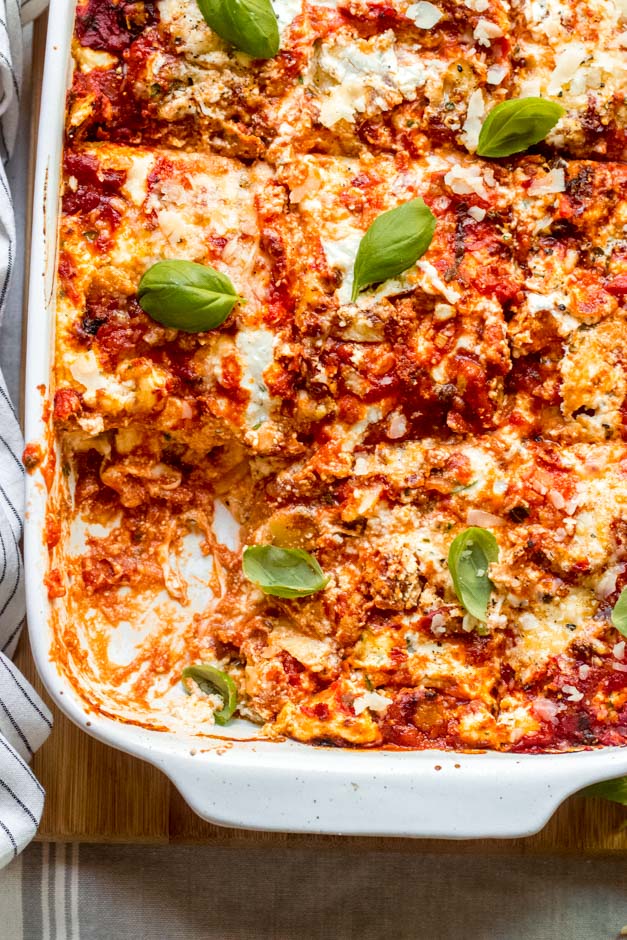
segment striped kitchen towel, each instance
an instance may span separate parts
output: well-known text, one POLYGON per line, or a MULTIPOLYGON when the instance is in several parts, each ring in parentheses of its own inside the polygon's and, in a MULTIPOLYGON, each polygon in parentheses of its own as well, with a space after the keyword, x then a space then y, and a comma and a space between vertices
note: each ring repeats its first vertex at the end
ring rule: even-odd
MULTIPOLYGON (((51 727, 51 715, 32 688, 9 659, 15 648, 24 617, 23 568, 20 552, 23 511, 23 470, 20 460, 23 445, 17 418, 3 378, 0 374, 0 867, 8 863, 30 840, 36 832, 43 806, 44 792, 27 764, 31 756, 46 738, 51 727)), ((17 251, 14 211, 6 173, 6 164, 12 152, 17 131, 22 80, 22 26, 41 13, 47 3, 43 0, 0 0, 0 318, 3 314, 17 251)))

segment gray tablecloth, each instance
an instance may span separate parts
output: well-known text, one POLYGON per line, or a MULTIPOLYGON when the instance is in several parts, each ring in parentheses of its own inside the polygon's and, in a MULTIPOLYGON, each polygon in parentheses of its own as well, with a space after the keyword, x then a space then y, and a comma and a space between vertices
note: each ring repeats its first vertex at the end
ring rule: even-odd
POLYGON ((54 845, 33 844, 0 875, 0 937, 12 940, 250 940, 257 937, 278 940, 483 940, 616 940, 627 921, 627 857, 606 857, 590 860, 567 858, 474 858, 467 855, 423 855, 407 852, 357 852, 339 847, 319 850, 223 847, 54 845))

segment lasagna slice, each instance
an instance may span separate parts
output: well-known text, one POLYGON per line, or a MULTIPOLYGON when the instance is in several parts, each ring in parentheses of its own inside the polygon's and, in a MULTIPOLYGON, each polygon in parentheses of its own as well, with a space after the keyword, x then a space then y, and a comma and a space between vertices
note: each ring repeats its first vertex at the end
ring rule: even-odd
POLYGON ((145 438, 145 427, 201 455, 230 436, 264 451, 285 443, 290 429, 282 430, 281 401, 269 389, 276 349, 281 343, 281 330, 268 327, 266 314, 274 290, 271 262, 263 247, 265 217, 283 193, 273 183, 272 172, 264 163, 249 167, 224 157, 100 144, 77 148, 66 152, 58 295, 55 417, 65 427, 91 436, 115 429, 124 451, 145 438), (140 276, 157 260, 184 258, 227 272, 242 299, 236 316, 222 330, 200 334, 183 333, 160 325, 143 312, 136 298, 140 276))
POLYGON ((541 96, 559 102, 567 112, 547 140, 553 148, 575 156, 624 160, 627 26, 622 8, 613 0, 578 3, 478 0, 435 4, 355 0, 340 4, 279 0, 275 4, 281 35, 280 54, 251 68, 249 57, 234 51, 206 25, 194 0, 162 0, 156 3, 122 3, 103 8, 96 0, 78 6, 75 53, 77 66, 69 99, 68 133, 75 140, 109 139, 134 143, 150 140, 166 146, 215 151, 248 160, 262 157, 277 165, 290 160, 294 153, 311 151, 355 155, 367 150, 422 154, 445 143, 474 153, 482 120, 495 104, 513 97, 541 96))

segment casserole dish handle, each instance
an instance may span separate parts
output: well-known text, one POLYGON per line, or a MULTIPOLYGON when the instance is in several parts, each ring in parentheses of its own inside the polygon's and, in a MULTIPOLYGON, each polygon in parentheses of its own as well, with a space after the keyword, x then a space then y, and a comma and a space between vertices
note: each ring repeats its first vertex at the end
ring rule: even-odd
POLYGON ((462 839, 477 838, 512 838, 530 835, 541 829, 566 797, 584 786, 609 774, 588 754, 588 768, 577 754, 525 756, 521 761, 516 755, 472 755, 436 754, 427 766, 422 755, 379 753, 375 756, 382 766, 380 775, 366 768, 363 754, 321 754, 316 747, 318 764, 305 768, 295 753, 290 761, 262 759, 251 775, 251 765, 232 761, 238 751, 236 745, 227 761, 216 752, 155 762, 172 780, 192 809, 206 820, 228 826, 299 832, 319 832, 360 835, 388 835, 462 839))

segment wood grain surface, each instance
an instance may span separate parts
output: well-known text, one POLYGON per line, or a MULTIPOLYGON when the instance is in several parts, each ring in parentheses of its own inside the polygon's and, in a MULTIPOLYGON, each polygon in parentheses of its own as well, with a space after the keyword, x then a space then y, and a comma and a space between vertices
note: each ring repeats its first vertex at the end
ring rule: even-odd
MULTIPOLYGON (((181 842, 266 844, 268 848, 294 846, 328 847, 337 846, 383 851, 502 854, 522 855, 556 853, 594 854, 627 851, 627 810, 607 802, 576 797, 569 799, 540 833, 527 839, 507 840, 475 840, 462 842, 384 838, 357 838, 267 833, 222 828, 204 822, 189 809, 175 789, 159 771, 145 763, 108 747, 88 736, 58 711, 44 692, 31 657, 27 637, 24 633, 15 659, 19 667, 51 707, 55 716, 54 729, 48 741, 33 758, 33 769, 48 793, 39 839, 53 841, 132 842, 156 843, 181 842)), ((34 66, 32 114, 36 126, 45 39, 45 22, 43 18, 35 26, 33 58, 34 66)), ((32 178, 35 131, 33 127, 31 154, 31 174, 32 178)))

